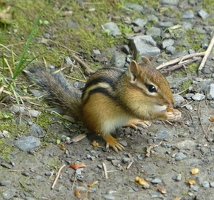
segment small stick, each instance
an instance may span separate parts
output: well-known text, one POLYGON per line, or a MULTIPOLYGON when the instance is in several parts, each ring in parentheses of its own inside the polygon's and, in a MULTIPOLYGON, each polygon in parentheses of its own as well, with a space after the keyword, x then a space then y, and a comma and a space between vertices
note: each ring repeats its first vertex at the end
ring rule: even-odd
POLYGON ((199 57, 194 57, 196 58, 186 60, 178 63, 178 64, 173 66, 166 69, 161 70, 162 73, 167 73, 171 71, 173 71, 179 69, 185 65, 187 65, 197 60, 199 60, 199 57))
POLYGON ((61 171, 65 166, 65 164, 63 164, 58 171, 55 179, 53 184, 52 185, 51 189, 53 189, 54 188, 57 181, 61 172, 61 171))
POLYGON ((77 56, 74 54, 72 54, 72 57, 85 68, 85 72, 88 74, 93 74, 94 72, 94 70, 91 70, 89 66, 77 56))
POLYGON ((174 59, 175 60, 171 60, 162 64, 155 68, 158 70, 174 64, 179 62, 193 57, 204 56, 205 54, 205 52, 201 52, 199 53, 190 54, 174 59))
POLYGON ((203 68, 207 60, 207 59, 211 52, 214 44, 214 35, 213 38, 212 38, 210 43, 206 51, 205 50, 205 54, 199 67, 198 69, 199 73, 203 68))
MULTIPOLYGON (((207 139, 207 141, 209 141, 208 132, 205 131, 204 126, 203 126, 202 119, 201 119, 201 112, 200 111, 201 110, 200 108, 202 107, 200 107, 201 101, 199 102, 199 104, 198 104, 198 117, 199 117, 199 120, 206 139, 207 139)), ((209 129, 207 131, 208 131, 209 129)), ((209 128, 209 127, 208 127, 209 128)))
POLYGON ((73 190, 76 180, 76 172, 75 175, 74 180, 72 186, 72 190, 73 190))
POLYGON ((128 165, 126 169, 129 169, 134 162, 134 160, 132 156, 130 155, 132 154, 128 154, 129 158, 131 158, 131 161, 128 165))
POLYGON ((103 167, 105 178, 108 179, 108 175, 107 168, 105 163, 103 163, 103 167))

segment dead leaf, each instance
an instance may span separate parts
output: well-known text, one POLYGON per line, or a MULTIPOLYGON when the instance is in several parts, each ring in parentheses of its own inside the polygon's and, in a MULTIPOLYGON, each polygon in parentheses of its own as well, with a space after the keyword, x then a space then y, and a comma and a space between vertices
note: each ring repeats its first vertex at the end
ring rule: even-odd
POLYGON ((70 164, 70 168, 74 169, 75 170, 79 169, 80 168, 85 168, 87 166, 85 164, 81 163, 79 164, 70 164))
POLYGON ((88 135, 85 134, 79 134, 79 135, 75 137, 70 141, 75 143, 78 142, 83 139, 88 135))
POLYGON ((144 179, 137 176, 135 179, 135 183, 136 181, 137 183, 145 188, 149 188, 150 186, 148 182, 144 179))
POLYGON ((210 122, 214 122, 214 116, 210 116, 210 120, 209 118, 210 122))
POLYGON ((95 181, 90 184, 88 184, 89 189, 90 188, 99 183, 97 182, 99 181, 95 181))
POLYGON ((91 143, 93 147, 101 147, 103 146, 100 146, 98 142, 96 141, 94 141, 91 143))
POLYGON ((195 175, 199 173, 201 171, 197 168, 194 168, 190 171, 192 175, 195 175))
POLYGON ((187 179, 186 182, 190 185, 196 185, 196 180, 187 179))
POLYGON ((80 189, 76 189, 75 194, 76 197, 80 197, 81 193, 80 195, 80 189))
POLYGON ((12 20, 13 16, 12 17, 12 13, 9 13, 11 7, 9 5, 7 8, 3 9, 0 13, 0 22, 10 24, 12 20))
POLYGON ((158 187, 158 191, 162 194, 166 194, 167 193, 166 190, 160 187, 158 187))

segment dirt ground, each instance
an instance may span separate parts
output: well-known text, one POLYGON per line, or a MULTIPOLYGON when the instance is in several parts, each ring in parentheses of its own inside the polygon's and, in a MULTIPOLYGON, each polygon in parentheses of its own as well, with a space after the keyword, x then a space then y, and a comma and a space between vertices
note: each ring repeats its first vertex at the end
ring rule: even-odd
MULTIPOLYGON (((125 147, 125 150, 117 153, 110 149, 106 149, 104 141, 99 137, 90 133, 80 124, 66 120, 56 112, 56 108, 49 108, 40 97, 36 99, 30 94, 35 87, 29 88, 25 97, 33 97, 33 101, 24 99, 25 104, 20 105, 28 110, 32 109, 42 113, 36 118, 22 113, 11 112, 11 106, 16 104, 15 100, 2 101, 0 105, 1 111, 0 127, 1 135, 1 146, 5 145, 0 155, 0 199, 25 200, 59 200, 82 199, 99 200, 103 199, 110 200, 128 200, 132 199, 139 200, 159 199, 172 200, 214 200, 214 125, 210 116, 214 116, 214 102, 212 98, 207 98, 207 89, 203 91, 204 85, 209 86, 214 83, 214 71, 213 66, 214 54, 212 50, 205 66, 204 72, 199 75, 190 71, 181 69, 182 75, 177 71, 166 75, 172 89, 174 93, 178 93, 185 98, 176 108, 182 112, 182 118, 176 122, 154 121, 151 126, 146 129, 139 127, 137 131, 128 127, 123 127, 115 131, 115 135, 125 147), (40 145, 29 151, 19 150, 15 144, 22 135, 35 135, 30 131, 33 124, 38 124, 43 131, 39 137, 40 145), (205 94, 205 99, 198 101, 190 99, 187 94, 194 94, 196 93, 205 94), (136 181, 136 177, 143 178, 144 183, 140 184, 136 181), (189 85, 185 90, 181 86, 186 81, 189 85), (94 141, 98 142, 98 148, 91 145, 94 141), (87 134, 87 137, 80 138, 81 134, 87 134), (200 172, 191 173, 192 168, 200 172), (73 169, 76 165, 81 167, 77 169, 73 169), (5 130, 8 134, 2 135, 5 130), (13 123, 8 125, 4 122, 13 123), (188 80, 183 81, 187 76, 188 80)), ((196 13, 201 7, 200 1, 187 1, 188 9, 196 13)), ((204 23, 199 22, 195 25, 206 27, 214 27, 213 21, 204 23)), ((22 74, 24 86, 29 84, 22 74)), ((211 35, 207 35, 206 40, 208 44, 211 35)), ((179 12, 185 12, 184 8, 179 7, 179 12)), ((197 21, 199 17, 195 17, 192 22, 197 21)), ((153 14, 159 11, 155 10, 153 14)))

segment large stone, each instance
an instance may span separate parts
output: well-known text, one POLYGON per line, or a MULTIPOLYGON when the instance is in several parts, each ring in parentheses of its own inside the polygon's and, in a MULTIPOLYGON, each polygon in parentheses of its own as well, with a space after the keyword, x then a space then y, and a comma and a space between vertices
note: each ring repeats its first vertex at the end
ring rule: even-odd
POLYGON ((136 36, 131 39, 131 48, 134 52, 134 57, 136 58, 138 56, 154 56, 160 54, 160 50, 157 46, 156 48, 156 43, 151 36, 145 35, 138 35, 140 36, 136 36))
POLYGON ((111 35, 114 36, 121 35, 121 33, 117 25, 118 24, 116 24, 112 22, 109 22, 103 25, 103 27, 107 30, 109 30, 111 35))

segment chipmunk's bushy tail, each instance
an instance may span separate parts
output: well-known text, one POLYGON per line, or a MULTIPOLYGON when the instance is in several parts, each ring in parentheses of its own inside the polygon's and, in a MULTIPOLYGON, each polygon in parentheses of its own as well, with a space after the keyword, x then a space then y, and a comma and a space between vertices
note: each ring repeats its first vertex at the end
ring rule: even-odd
POLYGON ((82 114, 81 97, 81 91, 71 86, 65 78, 61 72, 52 72, 54 71, 53 67, 51 67, 47 70, 44 65, 45 64, 39 63, 35 63, 30 66, 25 72, 30 80, 37 83, 45 92, 46 90, 48 102, 49 101, 54 102, 56 103, 65 110, 67 114, 76 119, 82 121, 82 114))

